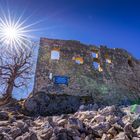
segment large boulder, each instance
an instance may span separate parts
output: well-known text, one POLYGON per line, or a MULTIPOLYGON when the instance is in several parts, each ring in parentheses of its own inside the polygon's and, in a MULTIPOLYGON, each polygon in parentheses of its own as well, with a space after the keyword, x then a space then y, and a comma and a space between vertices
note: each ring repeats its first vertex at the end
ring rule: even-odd
POLYGON ((24 106, 27 113, 30 114, 36 114, 44 116, 46 115, 50 115, 68 113, 72 113, 78 110, 80 105, 80 97, 67 95, 57 95, 47 94, 44 92, 39 92, 30 97, 26 99, 24 106))

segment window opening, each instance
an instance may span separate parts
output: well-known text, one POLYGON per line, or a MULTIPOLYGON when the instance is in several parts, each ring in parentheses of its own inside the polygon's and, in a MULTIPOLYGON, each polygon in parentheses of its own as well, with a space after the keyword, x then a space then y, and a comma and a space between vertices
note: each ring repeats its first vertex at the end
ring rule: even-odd
POLYGON ((98 53, 94 52, 91 53, 92 58, 98 58, 98 53))
POLYGON ((49 75, 49 79, 52 80, 53 78, 53 74, 51 72, 49 75))
POLYGON ((72 60, 74 60, 76 64, 83 64, 84 62, 83 57, 77 56, 78 57, 73 57, 72 60))
POLYGON ((111 60, 112 59, 106 58, 106 63, 111 64, 112 63, 111 60))
POLYGON ((94 69, 99 71, 102 72, 103 70, 99 62, 93 62, 92 64, 94 69))
POLYGON ((51 59, 54 60, 59 60, 60 58, 60 51, 58 50, 52 50, 51 53, 51 59))
POLYGON ((106 62, 107 64, 111 64, 112 62, 108 54, 105 55, 106 62))

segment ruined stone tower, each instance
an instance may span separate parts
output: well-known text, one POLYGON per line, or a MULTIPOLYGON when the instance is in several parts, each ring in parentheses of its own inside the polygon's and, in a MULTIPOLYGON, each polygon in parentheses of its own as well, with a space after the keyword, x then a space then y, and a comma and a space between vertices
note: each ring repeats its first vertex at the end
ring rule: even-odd
POLYGON ((40 46, 37 65, 35 81, 34 92, 35 93, 39 91, 44 91, 51 94, 66 94, 78 96, 83 96, 87 95, 91 96, 95 99, 101 101, 116 102, 127 99, 132 100, 139 98, 140 92, 140 61, 136 59, 130 54, 126 50, 115 48, 117 49, 113 49, 103 46, 97 47, 93 45, 87 45, 83 44, 78 41, 66 40, 57 40, 53 39, 41 38, 40 42, 40 46), (60 78, 58 84, 53 78, 60 78), (67 82, 67 84, 64 83, 67 82))

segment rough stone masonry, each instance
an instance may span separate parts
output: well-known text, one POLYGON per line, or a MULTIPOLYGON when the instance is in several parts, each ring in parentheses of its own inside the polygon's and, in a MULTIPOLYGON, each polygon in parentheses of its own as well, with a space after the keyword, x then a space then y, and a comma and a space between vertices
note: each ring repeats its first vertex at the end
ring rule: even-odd
POLYGON ((125 50, 116 48, 107 48, 106 46, 102 46, 98 47, 94 45, 87 45, 83 44, 78 41, 68 40, 59 40, 55 39, 41 38, 40 41, 40 45, 38 58, 36 72, 34 89, 34 93, 41 91, 52 94, 65 94, 79 96, 91 96, 95 100, 101 102, 108 102, 109 104, 114 103, 122 102, 128 100, 138 100, 140 96, 140 61, 135 58, 129 53, 125 50), (62 84, 57 84, 53 81, 56 76, 68 78, 68 85, 62 84))

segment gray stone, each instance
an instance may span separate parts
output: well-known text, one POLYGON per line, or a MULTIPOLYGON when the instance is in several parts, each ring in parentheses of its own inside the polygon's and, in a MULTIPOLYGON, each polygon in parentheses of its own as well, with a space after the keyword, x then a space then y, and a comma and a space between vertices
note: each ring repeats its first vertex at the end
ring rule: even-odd
POLYGON ((4 133, 0 133, 0 140, 14 140, 11 136, 6 133, 2 132, 4 133))
POLYGON ((84 128, 83 123, 83 122, 75 118, 69 118, 68 121, 68 127, 72 128, 76 128, 80 130, 83 130, 83 126, 84 128))
POLYGON ((16 122, 16 118, 13 116, 11 117, 10 117, 8 121, 11 123, 16 122))
POLYGON ((99 111, 101 115, 107 116, 111 115, 120 116, 118 117, 122 117, 126 114, 123 112, 122 112, 120 108, 116 106, 112 105, 113 106, 108 106, 103 109, 100 111, 99 111))
POLYGON ((140 138, 136 137, 133 137, 132 140, 140 140, 140 138))
POLYGON ((51 129, 47 129, 46 131, 46 129, 41 131, 39 135, 43 140, 47 140, 50 139, 53 133, 53 129, 49 128, 51 129))
POLYGON ((3 126, 1 127, 5 126, 8 126, 9 124, 9 122, 7 121, 0 121, 0 127, 3 126))
POLYGON ((107 135, 108 134, 103 134, 102 138, 100 139, 103 140, 110 140, 107 135))
POLYGON ((79 111, 83 111, 87 110, 87 107, 85 105, 81 105, 79 108, 79 111))
POLYGON ((38 140, 37 135, 36 136, 35 132, 27 132, 25 133, 21 136, 18 137, 14 140, 38 140))
POLYGON ((0 119, 1 121, 6 120, 10 119, 9 118, 8 113, 4 111, 0 111, 0 119))
POLYGON ((13 123, 15 126, 20 128, 20 129, 24 127, 25 123, 21 120, 19 120, 13 123))
POLYGON ((59 126, 65 126, 63 125, 67 124, 67 120, 65 119, 61 119, 63 120, 59 120, 58 123, 59 126))
POLYGON ((112 125, 118 133, 123 131, 123 128, 118 124, 116 123, 112 125))
POLYGON ((30 132, 30 140, 38 140, 37 136, 35 132, 30 132))
POLYGON ((59 133, 57 136, 57 140, 67 140, 67 134, 65 133, 59 133))
POLYGON ((96 131, 101 131, 103 133, 107 133, 107 132, 111 127, 109 123, 107 122, 103 122, 92 126, 92 129, 96 131))
POLYGON ((138 127, 137 130, 137 135, 140 136, 140 127, 138 127))
POLYGON ((11 138, 15 138, 14 139, 22 134, 22 133, 21 129, 17 127, 14 127, 10 129, 12 130, 8 133, 13 137, 11 138))
POLYGON ((132 124, 131 123, 127 123, 124 128, 124 131, 126 135, 130 138, 132 138, 134 133, 132 126, 132 124))
POLYGON ((105 121, 105 117, 101 115, 96 115, 94 118, 94 119, 97 123, 104 122, 105 121))
MULTIPOLYGON (((23 139, 24 140, 30 140, 30 134, 31 133, 27 132, 22 135, 24 136, 19 137, 21 138, 22 137, 23 139)), ((17 138, 18 138, 18 137, 17 136, 17 138)))
POLYGON ((80 136, 81 135, 79 131, 75 128, 67 128, 67 135, 71 137, 78 136, 80 136))
POLYGON ((0 133, 4 132, 7 133, 12 129, 8 126, 3 126, 5 127, 0 127, 0 133))
POLYGON ((66 95, 53 95, 47 94, 43 92, 40 92, 40 93, 33 95, 35 96, 30 97, 25 101, 25 105, 24 105, 27 112, 32 115, 33 114, 39 114, 43 116, 48 115, 49 115, 60 114, 58 115, 65 113, 72 113, 78 110, 78 109, 80 105, 80 98, 78 97, 66 95))
POLYGON ((26 140, 22 137, 24 136, 20 136, 15 139, 16 140, 26 140))
POLYGON ((92 135, 91 133, 90 135, 86 136, 84 140, 95 140, 95 139, 92 135))
POLYGON ((74 140, 80 140, 82 139, 78 136, 74 136, 73 139, 74 140))
POLYGON ((25 103, 25 108, 26 108, 28 112, 33 113, 37 113, 38 109, 37 111, 38 107, 37 102, 33 99, 35 98, 28 98, 25 103))
POLYGON ((140 116, 139 116, 132 122, 132 126, 135 130, 136 129, 140 126, 140 116))
POLYGON ((113 140, 130 140, 124 132, 120 132, 113 140))
POLYGON ((108 121, 111 125, 117 123, 117 121, 121 120, 119 119, 121 118, 113 115, 108 115, 110 116, 106 116, 106 121, 108 121))

